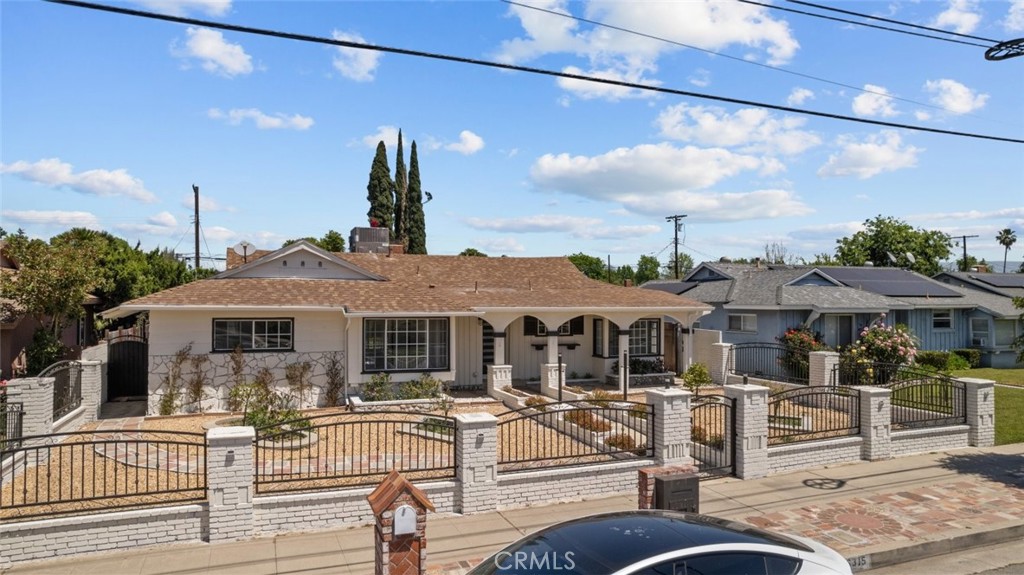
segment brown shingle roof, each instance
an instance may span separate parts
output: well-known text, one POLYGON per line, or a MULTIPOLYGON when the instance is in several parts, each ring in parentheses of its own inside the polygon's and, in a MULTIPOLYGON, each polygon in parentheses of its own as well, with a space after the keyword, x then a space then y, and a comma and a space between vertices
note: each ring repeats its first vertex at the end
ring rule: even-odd
POLYGON ((565 257, 527 258, 492 258, 465 256, 393 255, 355 253, 336 253, 338 257, 357 267, 388 279, 384 281, 329 279, 216 277, 176 287, 125 303, 122 307, 134 310, 170 306, 259 307, 336 307, 350 313, 418 312, 422 313, 469 312, 482 307, 537 308, 709 308, 704 304, 662 292, 617 286, 589 279, 565 257))

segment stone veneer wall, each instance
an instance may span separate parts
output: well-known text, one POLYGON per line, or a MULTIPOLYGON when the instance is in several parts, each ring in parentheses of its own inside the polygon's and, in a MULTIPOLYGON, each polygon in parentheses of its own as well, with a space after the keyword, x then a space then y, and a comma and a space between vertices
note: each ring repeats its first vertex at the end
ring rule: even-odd
MULTIPOLYGON (((251 381, 262 368, 268 368, 275 377, 274 389, 281 394, 291 394, 285 374, 286 367, 291 364, 309 362, 312 368, 308 376, 311 387, 300 408, 324 407, 327 383, 326 370, 329 358, 333 355, 338 359, 344 377, 345 354, 340 351, 322 352, 283 352, 245 353, 243 371, 247 381, 251 381)), ((230 352, 213 354, 194 354, 209 358, 202 367, 209 382, 204 391, 205 398, 202 402, 202 411, 226 411, 230 390, 235 383, 232 371, 230 352)), ((150 355, 149 360, 149 389, 147 413, 151 415, 158 414, 161 400, 165 392, 165 380, 170 371, 174 359, 174 355, 150 355)), ((183 392, 186 383, 195 370, 187 360, 182 366, 180 384, 183 392)))

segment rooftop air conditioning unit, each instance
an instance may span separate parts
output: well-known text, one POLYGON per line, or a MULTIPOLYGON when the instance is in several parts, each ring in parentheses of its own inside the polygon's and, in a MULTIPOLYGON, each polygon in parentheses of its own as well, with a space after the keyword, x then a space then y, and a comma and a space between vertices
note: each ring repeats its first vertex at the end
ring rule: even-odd
POLYGON ((972 340, 973 345, 983 347, 987 347, 987 338, 981 337, 983 338, 973 338, 973 342, 972 340))

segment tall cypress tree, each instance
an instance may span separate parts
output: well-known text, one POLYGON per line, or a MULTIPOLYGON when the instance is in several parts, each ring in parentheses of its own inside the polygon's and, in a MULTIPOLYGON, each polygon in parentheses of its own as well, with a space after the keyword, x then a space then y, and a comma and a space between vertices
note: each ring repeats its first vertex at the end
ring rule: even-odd
POLYGON ((392 229, 394 214, 393 188, 394 184, 391 179, 384 141, 380 141, 377 146, 376 152, 371 168, 367 190, 368 194, 367 198, 370 204, 368 215, 371 225, 392 229))
POLYGON ((422 194, 416 144, 414 140, 411 146, 410 164, 408 178, 408 190, 405 215, 406 229, 408 241, 406 252, 414 254, 427 254, 426 239, 425 218, 423 209, 422 194))
POLYGON ((400 129, 398 137, 396 167, 394 183, 395 185, 394 195, 395 199, 394 238, 398 243, 406 243, 407 239, 407 225, 405 216, 407 201, 407 175, 404 160, 402 133, 400 129))

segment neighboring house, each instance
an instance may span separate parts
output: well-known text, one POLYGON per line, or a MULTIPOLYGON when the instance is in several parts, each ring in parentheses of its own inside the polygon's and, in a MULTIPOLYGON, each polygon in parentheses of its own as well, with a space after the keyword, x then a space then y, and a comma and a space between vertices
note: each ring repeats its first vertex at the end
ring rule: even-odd
POLYGON ((156 411, 175 353, 186 349, 209 358, 210 391, 204 405, 222 409, 233 380, 229 364, 232 349, 242 346, 249 379, 262 367, 270 368, 280 382, 288 364, 310 362, 315 387, 323 388, 326 364, 334 357, 342 362, 347 390, 353 393, 376 373, 389 373, 395 382, 414 379, 426 372, 457 386, 483 386, 489 364, 511 365, 513 380, 538 379, 543 365, 557 363, 560 354, 567 374, 601 376, 609 371, 621 352, 654 358, 663 356, 663 317, 688 327, 711 308, 705 304, 667 294, 612 285, 587 278, 565 257, 519 258, 363 253, 329 253, 303 240, 273 252, 249 254, 247 264, 229 251, 228 270, 215 276, 129 301, 102 314, 110 319, 144 311, 149 313, 149 411, 156 411))
MULTIPOLYGON (((0 299, 0 379, 9 379, 18 375, 25 375, 25 353, 32 341, 34 333, 41 325, 36 319, 20 310, 12 300, 0 299)), ((61 334, 61 341, 68 349, 67 359, 80 357, 81 347, 88 344, 87 339, 92 330, 88 328, 92 321, 92 308, 98 301, 93 295, 82 303, 86 308, 85 317, 72 320, 61 334)), ((14 276, 19 268, 19 263, 5 252, 5 240, 0 240, 0 274, 14 276)))
POLYGON ((700 319, 699 328, 722 331, 722 343, 773 342, 789 328, 802 326, 822 334, 825 343, 833 347, 847 346, 856 340, 861 329, 885 315, 885 324, 906 324, 918 340, 920 350, 942 350, 969 347, 969 319, 976 305, 960 291, 916 273, 895 268, 774 265, 704 262, 680 281, 661 281, 645 283, 643 287, 672 293, 713 305, 715 311, 700 319))
POLYGON ((1024 322, 1020 319, 1024 310, 1014 306, 1013 297, 1024 297, 1024 274, 1010 274, 963 272, 944 272, 936 275, 935 279, 960 292, 975 305, 968 316, 970 345, 982 351, 982 366, 1007 368, 1021 365, 1016 361, 1017 351, 1012 346, 1015 339, 1024 334, 1024 322))

